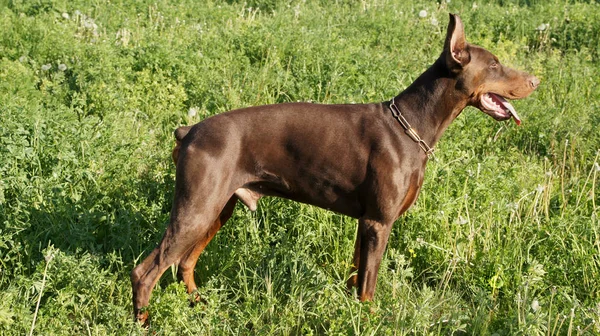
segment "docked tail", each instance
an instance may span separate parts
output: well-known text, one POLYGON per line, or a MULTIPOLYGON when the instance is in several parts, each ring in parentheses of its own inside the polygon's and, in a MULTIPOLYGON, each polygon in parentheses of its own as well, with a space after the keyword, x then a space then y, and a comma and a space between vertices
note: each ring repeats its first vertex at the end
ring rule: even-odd
POLYGON ((183 139, 188 133, 192 127, 193 126, 183 126, 178 128, 174 131, 174 135, 176 140, 176 145, 173 150, 172 153, 172 158, 175 164, 176 165, 177 165, 179 153, 179 150, 181 146, 181 142, 183 139))

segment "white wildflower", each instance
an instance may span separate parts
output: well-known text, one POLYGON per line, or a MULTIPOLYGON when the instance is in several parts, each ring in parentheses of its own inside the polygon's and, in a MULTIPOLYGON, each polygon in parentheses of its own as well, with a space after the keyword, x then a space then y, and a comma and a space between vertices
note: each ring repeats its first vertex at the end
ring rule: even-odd
POLYGON ((50 252, 45 256, 44 257, 45 260, 48 264, 54 257, 54 253, 50 252))
POLYGON ((431 24, 435 26, 437 26, 439 22, 438 21, 436 18, 432 18, 431 20, 431 24))
POLYGON ((41 70, 43 71, 47 71, 51 69, 52 65, 51 67, 51 64, 45 64, 41 66, 41 70))
POLYGON ((67 66, 63 63, 62 63, 58 65, 58 70, 62 71, 66 71, 67 70, 67 66))
POLYGON ((539 301, 536 299, 534 299, 531 304, 531 307, 534 312, 537 312, 540 308, 539 301))
POLYGON ((600 166, 597 161, 596 163, 595 161, 594 165, 595 171, 598 171, 596 172, 600 171, 600 166))
POLYGON ((188 111, 188 117, 194 117, 198 114, 198 110, 197 107, 191 107, 188 111))
POLYGON ((425 10, 421 10, 419 13, 419 17, 422 18, 423 18, 427 17, 427 11, 425 10))
POLYGON ((550 28, 550 25, 547 23, 543 23, 539 25, 536 29, 538 31, 544 31, 550 28))
POLYGON ((62 13, 62 18, 66 19, 67 21, 70 17, 69 14, 65 12, 62 13))
POLYGON ((27 56, 24 55, 19 58, 19 62, 23 63, 27 61, 27 56))
POLYGON ((544 191, 545 187, 543 185, 539 185, 536 187, 536 191, 539 193, 542 193, 544 191))
POLYGON ((474 9, 474 10, 478 8, 478 5, 474 2, 472 5, 472 9, 474 9))

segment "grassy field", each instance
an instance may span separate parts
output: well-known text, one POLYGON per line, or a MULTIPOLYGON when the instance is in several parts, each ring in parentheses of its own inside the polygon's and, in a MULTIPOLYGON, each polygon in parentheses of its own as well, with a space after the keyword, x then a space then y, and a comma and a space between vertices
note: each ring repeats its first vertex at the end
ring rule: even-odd
POLYGON ((184 285, 176 281, 174 269, 165 273, 151 298, 152 334, 361 335, 591 335, 600 333, 600 161, 600 5, 595 1, 534 0, 496 1, 290 0, 168 1, 0 0, 0 335, 44 334, 69 335, 141 334, 145 331, 133 322, 129 273, 157 244, 168 221, 175 178, 170 156, 173 129, 237 107, 292 101, 333 103, 386 101, 397 94, 434 61, 441 52, 449 11, 462 15, 468 40, 492 50, 503 63, 531 72, 543 80, 531 98, 513 103, 524 121, 522 126, 498 122, 470 107, 451 126, 438 145, 437 160, 429 163, 421 196, 414 207, 396 223, 381 267, 375 303, 361 303, 344 293, 356 231, 356 221, 321 209, 274 198, 262 199, 256 214, 240 206, 201 257, 195 271, 200 292, 208 304, 189 308, 184 285))

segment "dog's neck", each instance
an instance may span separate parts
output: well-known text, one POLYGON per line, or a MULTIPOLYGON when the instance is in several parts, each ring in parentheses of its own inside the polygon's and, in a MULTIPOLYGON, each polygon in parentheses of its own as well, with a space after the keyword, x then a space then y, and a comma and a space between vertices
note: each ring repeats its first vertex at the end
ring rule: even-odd
POLYGON ((401 112, 423 140, 432 148, 436 144, 444 132, 450 124, 460 113, 466 107, 468 97, 457 90, 457 81, 449 71, 445 65, 445 60, 441 56, 435 63, 420 76, 406 89, 394 98, 394 102, 399 108, 401 112))

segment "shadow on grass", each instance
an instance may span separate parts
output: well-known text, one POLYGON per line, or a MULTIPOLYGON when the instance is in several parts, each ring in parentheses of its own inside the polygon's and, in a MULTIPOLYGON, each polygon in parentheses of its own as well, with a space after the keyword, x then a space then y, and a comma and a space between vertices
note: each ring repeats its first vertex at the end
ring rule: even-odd
MULTIPOLYGON (((139 256, 147 255, 158 243, 168 222, 173 193, 174 179, 171 174, 165 174, 163 182, 156 182, 148 172, 138 177, 133 177, 118 185, 110 185, 111 189, 93 188, 77 197, 65 196, 63 190, 57 188, 47 193, 46 199, 41 206, 35 206, 31 202, 25 210, 28 214, 29 226, 14 238, 22 241, 24 245, 28 246, 31 259, 36 263, 43 260, 42 250, 47 246, 52 245, 64 252, 78 254, 88 253, 100 257, 113 252, 119 255, 127 269, 131 269, 139 256)), ((29 269, 35 273, 35 266, 29 269)))

